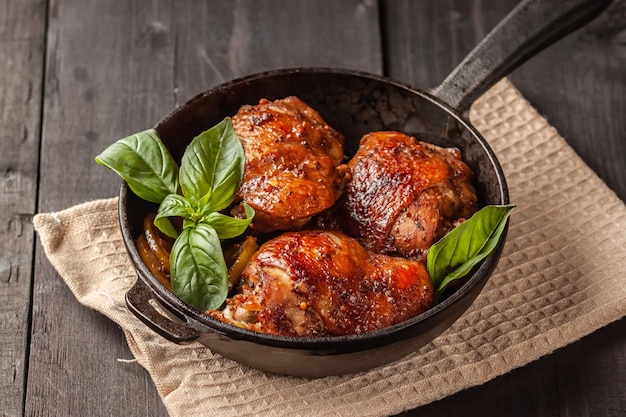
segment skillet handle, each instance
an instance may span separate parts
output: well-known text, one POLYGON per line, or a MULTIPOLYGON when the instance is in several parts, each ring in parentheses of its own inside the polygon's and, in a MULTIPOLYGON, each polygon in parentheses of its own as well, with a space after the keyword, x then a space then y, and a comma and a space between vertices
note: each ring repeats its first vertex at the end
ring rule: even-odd
POLYGON ((451 73, 441 84, 430 91, 434 95, 462 113, 467 113, 472 103, 498 81, 541 50, 589 22, 607 7, 611 0, 525 0, 516 6, 469 54, 451 73))
POLYGON ((126 294, 126 303, 130 311, 145 324, 151 329, 168 340, 177 344, 188 343, 196 340, 201 334, 198 330, 194 329, 185 323, 179 322, 175 322, 161 314, 150 304, 150 300, 153 299, 152 292, 139 278, 134 285, 126 294))

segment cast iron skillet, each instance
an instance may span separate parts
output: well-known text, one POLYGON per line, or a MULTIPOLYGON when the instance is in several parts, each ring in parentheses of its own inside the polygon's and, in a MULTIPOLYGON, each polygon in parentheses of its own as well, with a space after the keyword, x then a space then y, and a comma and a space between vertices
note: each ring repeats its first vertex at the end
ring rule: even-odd
MULTIPOLYGON (((522 3, 501 22, 437 88, 426 92, 381 76, 337 69, 285 69, 253 75, 222 84, 197 96, 162 120, 155 129, 177 160, 194 136, 216 124, 226 116, 235 114, 241 105, 257 103, 260 98, 276 99, 295 94, 316 109, 329 124, 346 136, 346 155, 353 155, 363 134, 379 130, 398 130, 442 146, 455 146, 461 149, 464 159, 475 173, 475 181, 481 205, 509 203, 508 190, 501 167, 491 148, 466 118, 470 105, 493 84, 536 52, 589 21, 603 10, 610 1, 594 0, 530 0, 522 3)), ((133 240, 142 231, 142 220, 147 211, 155 211, 156 207, 139 199, 123 184, 120 191, 119 207, 122 235, 139 278, 126 295, 127 304, 131 311, 152 330, 175 343, 200 342, 215 352, 255 368, 282 374, 316 377, 363 371, 401 358, 429 342, 459 318, 479 294, 495 267, 504 246, 504 238, 495 252, 480 265, 465 282, 440 303, 423 314, 391 327, 365 334, 322 338, 295 338, 261 334, 237 328, 206 316, 183 302, 166 289, 149 271, 139 256, 133 240)))

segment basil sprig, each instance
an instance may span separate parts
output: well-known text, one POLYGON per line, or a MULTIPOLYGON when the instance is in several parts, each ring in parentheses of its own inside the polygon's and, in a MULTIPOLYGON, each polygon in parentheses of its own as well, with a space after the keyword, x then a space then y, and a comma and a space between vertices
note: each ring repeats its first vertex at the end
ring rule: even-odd
POLYGON ((244 203, 246 219, 237 219, 219 213, 233 202, 244 172, 245 158, 242 145, 234 131, 231 119, 227 117, 217 125, 195 137, 185 150, 179 168, 153 128, 119 140, 106 149, 96 157, 96 162, 114 171, 126 181, 130 189, 141 198, 160 205, 154 223, 161 231, 175 240, 170 256, 170 274, 174 293, 184 301, 199 310, 204 311, 220 307, 226 298, 228 290, 227 269, 220 241, 241 235, 247 228, 255 214, 253 209, 244 203), (169 221, 169 217, 181 217, 183 221, 182 232, 178 232, 169 221))
POLYGON ((507 220, 514 209, 515 205, 491 205, 484 207, 474 214, 471 218, 457 226, 431 247, 427 256, 427 269, 436 291, 436 300, 438 301, 442 293, 449 283, 466 275, 481 261, 494 251, 504 230, 507 220))

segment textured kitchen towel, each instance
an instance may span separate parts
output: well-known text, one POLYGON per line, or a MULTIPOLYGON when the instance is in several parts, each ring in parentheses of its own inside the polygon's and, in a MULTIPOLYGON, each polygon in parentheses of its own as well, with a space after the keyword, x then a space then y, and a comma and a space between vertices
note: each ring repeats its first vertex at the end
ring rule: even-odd
POLYGON ((476 126, 491 144, 502 163, 509 184, 511 200, 518 206, 512 217, 504 253, 495 273, 473 305, 452 327, 432 342, 404 359, 361 374, 313 379, 271 375, 238 364, 217 354, 198 344, 180 346, 170 343, 146 328, 126 308, 124 295, 136 278, 122 241, 118 226, 116 198, 85 203, 56 213, 36 215, 34 223, 48 258, 80 302, 103 313, 120 325, 138 362, 148 370, 171 416, 378 416, 392 414, 434 401, 468 387, 478 385, 532 361, 582 337, 626 315, 626 234, 614 232, 626 230, 626 206, 581 160, 551 126, 523 98, 507 80, 503 80, 475 103, 470 116, 476 126))

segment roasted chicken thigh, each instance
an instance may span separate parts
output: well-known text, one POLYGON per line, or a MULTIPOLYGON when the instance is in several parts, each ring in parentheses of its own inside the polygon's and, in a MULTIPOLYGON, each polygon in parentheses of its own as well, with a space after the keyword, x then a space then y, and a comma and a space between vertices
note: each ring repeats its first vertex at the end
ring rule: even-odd
POLYGON ((428 309, 434 301, 434 290, 426 269, 422 263, 373 253, 363 248, 358 241, 339 232, 313 230, 311 231, 287 232, 263 244, 247 265, 242 277, 242 291, 227 300, 227 306, 221 311, 208 311, 209 315, 234 325, 265 333, 292 336, 322 336, 356 334, 383 328, 408 319, 428 309))
POLYGON ((461 221, 471 216, 478 208, 476 193, 471 183, 473 173, 461 159, 460 150, 448 149, 419 141, 414 137, 398 132, 370 132, 361 139, 359 149, 348 164, 347 182, 339 207, 339 211, 344 230, 350 235, 359 239, 367 249, 380 253, 404 256, 419 260, 424 258, 430 246, 461 221))
MULTIPOLYGON (((238 113, 232 117, 234 128, 243 145, 246 161, 244 176, 238 192, 238 197, 254 208, 256 213, 252 226, 256 232, 267 232, 297 228, 305 224, 315 215, 331 207, 340 195, 342 176, 337 167, 342 163, 344 137, 328 125, 316 111, 295 96, 273 101, 262 99, 259 104, 242 106, 238 113)), ((241 217, 242 209, 241 204, 233 210, 233 215, 241 217)))

